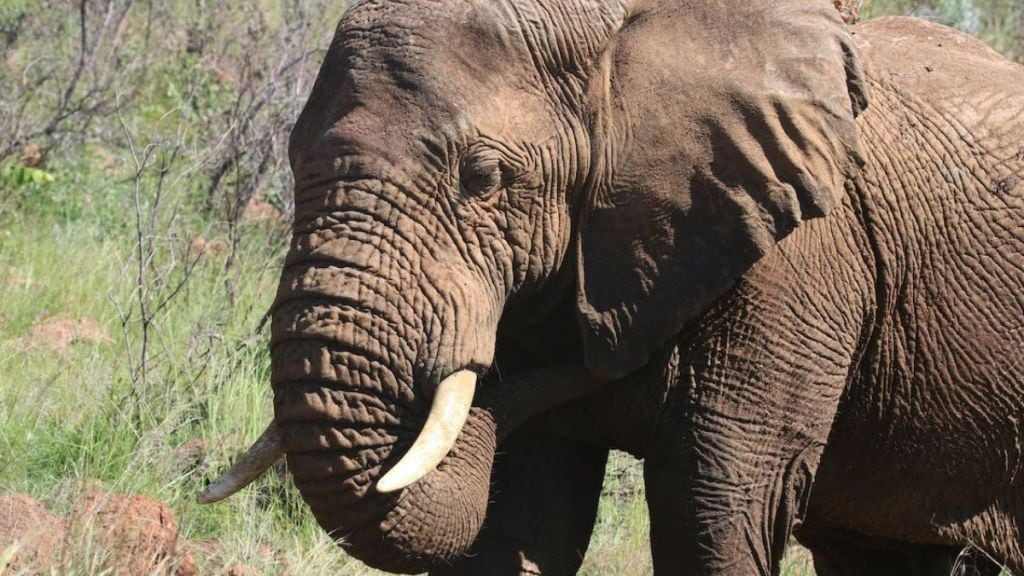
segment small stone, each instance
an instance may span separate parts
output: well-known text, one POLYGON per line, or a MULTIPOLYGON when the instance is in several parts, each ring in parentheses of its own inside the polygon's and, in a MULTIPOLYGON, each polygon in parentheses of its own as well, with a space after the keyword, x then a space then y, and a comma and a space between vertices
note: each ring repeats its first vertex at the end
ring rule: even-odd
POLYGON ((204 256, 217 256, 229 253, 230 247, 226 240, 219 239, 207 240, 200 236, 192 240, 189 247, 188 254, 190 260, 196 260, 204 256))
POLYGON ((187 473, 204 468, 207 454, 207 444, 205 440, 197 438, 188 441, 172 450, 172 454, 175 465, 175 471, 181 474, 187 473))
POLYGON ((237 564, 230 567, 227 572, 225 576, 259 576, 258 572, 252 568, 245 565, 237 564))
POLYGON ((279 224, 284 221, 283 215, 279 209, 272 204, 258 198, 255 198, 248 203, 243 211, 242 217, 245 220, 257 222, 269 222, 279 224))
POLYGON ((180 558, 175 572, 175 576, 196 576, 198 571, 196 562, 194 558, 191 554, 186 554, 180 558))
POLYGON ((205 564, 220 562, 224 554, 223 547, 218 540, 198 541, 184 540, 178 543, 177 551, 180 556, 190 556, 194 559, 199 559, 205 564))
POLYGON ((41 164, 45 158, 45 154, 39 145, 33 142, 30 142, 22 148, 20 160, 22 164, 33 169, 41 164))

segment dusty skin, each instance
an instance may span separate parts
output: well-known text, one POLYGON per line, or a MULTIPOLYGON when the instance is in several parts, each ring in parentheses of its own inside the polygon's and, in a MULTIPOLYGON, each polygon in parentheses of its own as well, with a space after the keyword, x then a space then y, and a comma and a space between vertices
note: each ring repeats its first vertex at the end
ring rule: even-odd
MULTIPOLYGON (((966 545, 979 548, 961 559, 979 574, 997 575, 995 560, 1024 575, 1024 486, 1021 482, 1024 348, 1024 71, 964 34, 915 20, 887 19, 846 27, 829 0, 460 1, 377 0, 358 3, 345 16, 291 140, 290 159, 297 183, 294 240, 283 271, 272 320, 272 378, 277 428, 297 485, 320 523, 360 560, 388 571, 442 574, 572 574, 578 569, 592 528, 608 449, 620 448, 644 458, 655 573, 745 576, 776 573, 791 534, 810 549, 819 576, 947 575, 966 545), (439 382, 465 369, 481 374, 471 411, 447 457, 402 490, 376 490, 376 482, 401 461, 425 425, 439 382)), ((403 477, 421 460, 414 454, 403 463, 403 477)))

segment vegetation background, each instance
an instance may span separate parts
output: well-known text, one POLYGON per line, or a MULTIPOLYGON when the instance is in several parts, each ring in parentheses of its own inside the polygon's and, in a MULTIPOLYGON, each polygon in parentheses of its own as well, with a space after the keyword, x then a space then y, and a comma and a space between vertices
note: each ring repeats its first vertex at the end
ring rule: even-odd
MULTIPOLYGON (((374 574, 346 557, 315 525, 282 468, 264 476, 243 493, 222 504, 199 508, 193 497, 257 436, 270 417, 266 316, 289 235, 291 184, 286 155, 287 134, 305 99, 346 2, 322 0, 2 0, 0 8, 0 494, 26 493, 64 514, 89 490, 145 494, 168 503, 180 520, 182 539, 207 543, 197 552, 200 574, 216 574, 239 562, 263 574, 374 574)), ((649 574, 646 513, 638 465, 627 456, 616 454, 610 466, 598 524, 584 568, 584 574, 649 574)), ((1017 0, 839 0, 863 18, 892 14, 909 14, 942 22, 975 34, 1011 58, 1024 62, 1024 2, 1017 0)), ((62 552, 51 574, 103 575, 110 567, 103 549, 85 543, 62 552)), ((813 575, 806 555, 797 551, 786 560, 786 576, 813 575)), ((0 573, 11 552, 0 550, 0 573)))

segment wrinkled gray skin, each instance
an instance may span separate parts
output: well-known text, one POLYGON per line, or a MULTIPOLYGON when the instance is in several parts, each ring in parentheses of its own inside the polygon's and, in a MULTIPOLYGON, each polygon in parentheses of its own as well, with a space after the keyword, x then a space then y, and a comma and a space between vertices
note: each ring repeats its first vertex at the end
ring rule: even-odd
POLYGON ((369 0, 346 14, 290 145, 296 188, 295 239, 287 259, 273 316, 272 369, 276 415, 296 483, 322 526, 363 562, 391 571, 454 574, 573 574, 586 551, 609 447, 644 457, 656 573, 714 575, 775 574, 791 532, 812 550, 818 575, 947 575, 966 544, 981 548, 964 560, 984 575, 998 572, 986 554, 1024 575, 1022 444, 1024 408, 1024 71, 963 34, 921 22, 889 18, 847 30, 826 0, 460 0, 369 0), (447 375, 466 368, 487 374, 455 448, 436 470, 398 494, 378 494, 374 482, 400 459, 420 430, 435 387, 447 375))

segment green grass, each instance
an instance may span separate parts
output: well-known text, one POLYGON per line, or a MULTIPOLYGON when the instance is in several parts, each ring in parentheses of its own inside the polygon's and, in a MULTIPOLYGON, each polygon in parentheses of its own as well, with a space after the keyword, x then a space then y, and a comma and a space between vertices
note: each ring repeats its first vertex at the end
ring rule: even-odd
MULTIPOLYGON (((66 513, 86 489, 145 494, 167 502, 177 514, 185 539, 218 539, 223 545, 223 564, 245 563, 272 575, 289 567, 294 573, 329 573, 348 563, 310 519, 291 485, 271 474, 227 503, 200 508, 193 499, 204 483, 261 432, 270 416, 266 336, 254 333, 273 296, 285 236, 281 229, 251 224, 242 234, 246 239, 230 272, 237 284, 236 304, 230 307, 224 294, 225 256, 203 257, 186 287, 154 320, 150 330, 150 370, 144 383, 138 374, 139 323, 133 319, 122 327, 121 314, 137 303, 131 233, 126 225, 100 231, 90 210, 74 216, 33 208, 12 213, 0 235, 0 376, 0 493, 28 493, 58 513, 66 513), (95 318, 106 336, 97 341, 79 341, 60 351, 35 337, 32 329, 50 317, 95 318), (209 448, 208 460, 194 470, 174 450, 194 438, 205 440, 209 448), (265 545, 281 553, 279 558, 259 553, 265 545)), ((62 570, 84 568, 83 574, 92 573, 82 555, 62 570)), ((83 195, 125 192, 99 186, 83 195)), ((169 275, 181 273, 170 265, 169 275)))

